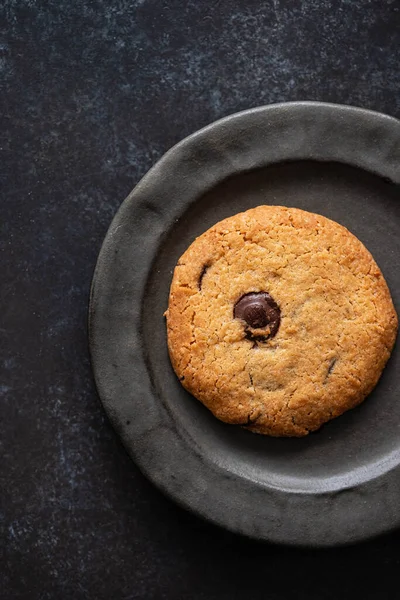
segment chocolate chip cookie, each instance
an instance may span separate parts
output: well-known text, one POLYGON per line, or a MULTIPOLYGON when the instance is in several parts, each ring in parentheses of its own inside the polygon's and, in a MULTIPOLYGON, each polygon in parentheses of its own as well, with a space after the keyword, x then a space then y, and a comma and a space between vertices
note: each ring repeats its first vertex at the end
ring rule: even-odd
POLYGON ((219 222, 195 240, 179 260, 174 272, 166 315, 169 353, 173 367, 183 386, 224 422, 242 426, 258 433, 274 436, 303 436, 363 401, 375 386, 390 355, 397 334, 398 320, 387 285, 379 268, 365 246, 344 227, 322 216, 297 209, 274 206, 260 206, 219 222))

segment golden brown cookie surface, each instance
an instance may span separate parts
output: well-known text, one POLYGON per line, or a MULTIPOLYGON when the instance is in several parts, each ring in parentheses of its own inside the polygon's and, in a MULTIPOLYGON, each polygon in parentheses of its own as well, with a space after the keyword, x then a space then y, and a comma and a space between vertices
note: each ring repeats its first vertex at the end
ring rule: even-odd
POLYGON ((272 206, 260 206, 221 221, 195 240, 179 260, 174 272, 167 314, 168 347, 173 367, 183 386, 211 410, 216 417, 228 423, 243 425, 256 432, 276 436, 302 436, 360 403, 375 386, 390 355, 397 332, 397 317, 386 282, 372 256, 359 240, 344 227, 324 217, 297 209, 272 206))

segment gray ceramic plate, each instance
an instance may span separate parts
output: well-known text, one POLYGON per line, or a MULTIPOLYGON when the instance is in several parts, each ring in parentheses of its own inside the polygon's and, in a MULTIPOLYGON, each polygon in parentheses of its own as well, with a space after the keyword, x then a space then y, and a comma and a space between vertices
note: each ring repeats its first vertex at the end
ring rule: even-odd
POLYGON ((90 314, 90 341, 92 361, 97 387, 106 411, 133 459, 153 482, 183 506, 221 526, 255 538, 290 544, 326 546, 357 541, 400 526, 400 352, 397 346, 379 384, 364 404, 323 427, 320 431, 302 439, 275 439, 259 436, 220 422, 181 387, 170 366, 167 350, 164 318, 173 268, 179 256, 195 237, 220 219, 263 203, 293 206, 320 213, 348 227, 372 252, 387 279, 397 308, 400 300, 400 201, 400 122, 385 115, 350 107, 304 102, 269 106, 243 112, 214 123, 176 145, 156 164, 125 200, 112 223, 100 253, 92 287, 90 314))

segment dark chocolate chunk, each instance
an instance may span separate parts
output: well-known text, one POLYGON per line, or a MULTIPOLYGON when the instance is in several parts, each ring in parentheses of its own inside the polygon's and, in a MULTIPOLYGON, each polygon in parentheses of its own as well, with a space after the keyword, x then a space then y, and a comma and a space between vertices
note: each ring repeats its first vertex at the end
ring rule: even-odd
POLYGON ((236 303, 234 307, 234 317, 245 321, 247 325, 246 330, 246 336, 248 339, 261 338, 263 342, 268 338, 272 337, 277 333, 280 323, 280 310, 277 304, 267 292, 252 292, 242 296, 236 303), (251 331, 253 330, 268 329, 267 333, 251 331))
POLYGON ((326 374, 325 378, 323 383, 326 384, 331 374, 334 369, 338 359, 335 357, 330 361, 326 374))
POLYGON ((206 263, 203 267, 202 271, 201 271, 198 283, 199 290, 201 291, 202 287, 202 282, 203 278, 207 271, 209 267, 208 263, 207 265, 206 263))

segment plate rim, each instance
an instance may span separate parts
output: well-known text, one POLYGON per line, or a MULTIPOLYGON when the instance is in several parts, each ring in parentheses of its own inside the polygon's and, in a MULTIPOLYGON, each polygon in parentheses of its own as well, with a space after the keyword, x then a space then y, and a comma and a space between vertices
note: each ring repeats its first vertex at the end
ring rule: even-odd
MULTIPOLYGON (((263 521, 257 527, 239 519, 228 519, 220 509, 211 509, 202 503, 194 505, 193 496, 188 496, 179 481, 169 478, 164 478, 160 469, 155 469, 153 456, 143 451, 143 435, 139 446, 132 438, 132 429, 127 434, 125 413, 119 414, 112 402, 112 382, 104 376, 100 365, 102 358, 99 346, 99 319, 104 318, 104 311, 99 313, 99 306, 104 280, 104 269, 110 266, 108 257, 114 250, 118 241, 117 233, 124 218, 124 208, 142 202, 146 195, 146 188, 153 179, 162 177, 165 168, 171 160, 179 160, 192 146, 205 139, 219 129, 226 128, 253 117, 282 118, 282 112, 301 115, 303 111, 322 110, 334 115, 334 119, 344 115, 357 123, 372 120, 387 133, 392 127, 395 132, 394 139, 400 143, 400 121, 394 117, 367 109, 347 105, 307 101, 274 104, 252 108, 229 115, 206 126, 188 136, 176 144, 164 154, 139 182, 121 205, 114 217, 103 242, 98 258, 91 285, 89 305, 89 352, 96 388, 105 410, 110 420, 130 455, 145 475, 160 489, 180 505, 211 522, 251 538, 289 545, 316 547, 330 546, 352 543, 369 538, 394 528, 400 525, 400 512, 392 516, 390 526, 379 524, 366 533, 363 527, 352 531, 351 535, 333 535, 326 541, 323 530, 317 536, 304 534, 300 537, 291 539, 281 532, 281 523, 279 518, 271 519, 272 523, 263 521)), ((351 502, 357 500, 357 494, 365 495, 365 487, 378 486, 378 491, 393 484, 393 476, 396 470, 400 478, 400 470, 396 467, 363 485, 324 494, 329 497, 345 492, 356 493, 351 502)), ((364 169, 381 177, 388 178, 395 184, 400 184, 400 173, 383 168, 377 170, 365 168, 361 165, 364 169)), ((183 443, 183 438, 176 430, 173 434, 170 430, 159 438, 170 447, 175 441, 176 434, 180 438, 179 443, 183 443)), ((167 428, 156 409, 153 414, 155 426, 159 428, 167 428)), ((214 479, 221 477, 221 473, 209 473, 210 466, 203 461, 202 468, 214 479)), ((288 493, 281 490, 268 490, 270 494, 282 496, 281 501, 288 493)), ((336 161, 355 166, 361 166, 356 162, 336 161)), ((297 160, 319 160, 306 156, 297 160)), ((225 483, 226 490, 232 490, 234 486, 225 483)), ((184 483, 188 486, 192 483, 186 479, 184 483)), ((275 163, 266 161, 265 166, 275 163)), ((193 448, 186 449, 193 452, 193 448)))

